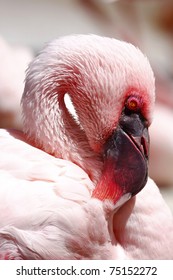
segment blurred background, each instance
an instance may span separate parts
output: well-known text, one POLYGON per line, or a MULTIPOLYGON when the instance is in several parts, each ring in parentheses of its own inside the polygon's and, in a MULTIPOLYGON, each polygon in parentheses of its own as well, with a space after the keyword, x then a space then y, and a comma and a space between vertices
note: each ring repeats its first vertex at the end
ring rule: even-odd
POLYGON ((156 107, 153 124, 151 126, 150 131, 151 139, 150 164, 149 168, 151 177, 156 181, 167 203, 173 211, 173 0, 121 0, 117 1, 105 0, 13 0, 0 0, 0 127, 11 128, 9 127, 21 128, 20 99, 23 91, 24 83, 25 71, 29 62, 34 56, 44 45, 47 42, 58 37, 74 33, 92 33, 112 37, 130 42, 139 47, 148 57, 154 71, 156 79, 156 107))

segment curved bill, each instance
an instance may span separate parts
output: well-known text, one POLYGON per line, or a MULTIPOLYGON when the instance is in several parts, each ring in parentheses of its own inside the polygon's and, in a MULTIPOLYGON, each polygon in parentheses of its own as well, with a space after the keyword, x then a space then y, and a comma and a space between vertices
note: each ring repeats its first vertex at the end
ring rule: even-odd
POLYGON ((124 194, 128 194, 135 195, 145 186, 147 180, 148 174, 148 161, 149 139, 148 130, 141 119, 135 117, 136 122, 135 127, 133 126, 134 120, 127 127, 123 125, 118 127, 114 133, 110 137, 105 145, 104 162, 104 166, 102 175, 100 181, 93 192, 93 196, 101 200, 108 199, 113 200, 115 204, 124 194))

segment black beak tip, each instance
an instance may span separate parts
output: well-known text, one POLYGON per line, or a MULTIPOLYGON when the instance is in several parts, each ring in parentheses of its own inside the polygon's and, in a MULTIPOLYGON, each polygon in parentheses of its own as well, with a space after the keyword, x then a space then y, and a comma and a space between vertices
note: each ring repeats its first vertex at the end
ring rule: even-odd
POLYGON ((111 137, 107 143, 105 150, 105 164, 109 165, 114 170, 113 175, 113 179, 116 186, 119 185, 122 189, 123 194, 127 193, 131 193, 134 197, 145 185, 147 181, 148 175, 148 152, 142 150, 147 148, 143 144, 141 150, 138 145, 134 141, 131 137, 120 128, 118 128, 115 133, 111 137))

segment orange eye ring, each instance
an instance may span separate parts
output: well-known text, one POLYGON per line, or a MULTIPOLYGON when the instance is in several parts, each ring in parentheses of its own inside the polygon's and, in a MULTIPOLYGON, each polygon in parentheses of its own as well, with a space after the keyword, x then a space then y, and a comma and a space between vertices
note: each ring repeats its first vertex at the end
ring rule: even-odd
POLYGON ((125 105, 127 106, 125 107, 131 111, 138 111, 141 107, 141 100, 139 100, 139 98, 135 96, 130 96, 127 100, 125 105))

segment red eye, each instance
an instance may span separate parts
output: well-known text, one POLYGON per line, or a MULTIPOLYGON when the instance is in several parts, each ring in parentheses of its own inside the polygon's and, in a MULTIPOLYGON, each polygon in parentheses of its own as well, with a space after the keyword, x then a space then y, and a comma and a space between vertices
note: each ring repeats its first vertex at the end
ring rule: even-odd
POLYGON ((130 96, 127 100, 125 105, 127 106, 125 107, 131 111, 138 111, 141 107, 141 101, 138 97, 132 96, 130 96))

